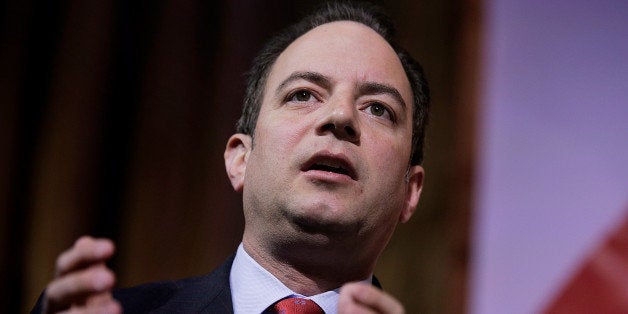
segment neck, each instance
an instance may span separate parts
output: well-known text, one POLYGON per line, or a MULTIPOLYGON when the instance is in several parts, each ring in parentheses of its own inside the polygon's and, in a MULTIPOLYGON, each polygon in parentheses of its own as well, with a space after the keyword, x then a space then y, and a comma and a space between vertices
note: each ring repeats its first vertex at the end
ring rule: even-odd
POLYGON ((307 296, 314 295, 339 288, 346 282, 364 280, 372 274, 375 260, 369 260, 355 253, 360 251, 353 247, 336 248, 339 250, 330 249, 330 245, 321 246, 313 245, 304 245, 304 243, 274 243, 269 247, 261 245, 254 239, 250 241, 245 234, 243 241, 244 247, 248 254, 258 263, 294 292, 307 296))

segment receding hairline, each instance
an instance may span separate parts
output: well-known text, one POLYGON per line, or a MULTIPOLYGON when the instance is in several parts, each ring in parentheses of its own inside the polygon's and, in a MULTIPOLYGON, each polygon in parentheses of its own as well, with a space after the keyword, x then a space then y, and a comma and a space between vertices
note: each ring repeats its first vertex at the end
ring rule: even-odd
MULTIPOLYGON (((372 33, 378 37, 394 58, 396 63, 404 78, 403 83, 408 93, 404 98, 401 93, 397 92, 398 96, 393 94, 394 98, 399 99, 404 108, 410 106, 410 113, 415 105, 413 100, 414 98, 414 93, 410 79, 405 70, 405 68, 397 50, 392 46, 391 42, 383 36, 376 30, 372 27, 361 22, 347 19, 342 20, 336 20, 317 25, 295 38, 282 50, 277 55, 266 71, 263 79, 264 85, 262 88, 261 101, 260 106, 262 106, 265 98, 269 92, 271 93, 274 91, 269 90, 269 81, 277 63, 294 44, 312 32, 323 27, 328 27, 335 24, 345 24, 358 26, 372 33)), ((365 81, 363 86, 379 85, 384 86, 389 86, 389 84, 380 84, 379 82, 365 81)), ((302 73, 306 73, 310 71, 302 69, 303 70, 292 72, 293 75, 295 72, 302 73)))

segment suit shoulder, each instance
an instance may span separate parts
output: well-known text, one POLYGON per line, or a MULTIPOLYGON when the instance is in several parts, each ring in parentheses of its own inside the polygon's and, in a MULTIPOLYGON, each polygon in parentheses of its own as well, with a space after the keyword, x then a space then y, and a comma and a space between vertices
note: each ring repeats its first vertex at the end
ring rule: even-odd
POLYGON ((117 289, 113 291, 113 296, 120 302, 127 313, 156 313, 161 312, 165 313, 184 312, 203 312, 216 306, 231 308, 231 297, 229 281, 229 274, 233 260, 233 256, 209 274, 171 281, 163 281, 144 284, 128 288, 117 289))

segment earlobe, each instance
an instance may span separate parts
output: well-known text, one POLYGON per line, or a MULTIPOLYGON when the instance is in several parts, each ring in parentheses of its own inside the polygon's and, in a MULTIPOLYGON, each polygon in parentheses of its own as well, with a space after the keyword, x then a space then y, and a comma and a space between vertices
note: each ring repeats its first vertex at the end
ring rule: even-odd
POLYGON ((236 192, 242 192, 244 185, 244 180, 248 155, 250 151, 252 142, 251 136, 244 134, 238 133, 231 136, 228 141, 224 153, 225 165, 226 171, 233 187, 236 192))
POLYGON ((407 181, 406 199, 405 206, 400 214, 399 219, 400 222, 404 223, 408 221, 414 213, 418 204, 420 197, 422 189, 424 177, 424 169, 419 165, 415 165, 408 168, 407 181))

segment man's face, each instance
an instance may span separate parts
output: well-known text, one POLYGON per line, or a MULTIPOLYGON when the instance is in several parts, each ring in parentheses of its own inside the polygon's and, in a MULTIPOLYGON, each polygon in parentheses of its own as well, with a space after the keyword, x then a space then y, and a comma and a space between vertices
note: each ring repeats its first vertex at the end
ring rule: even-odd
POLYGON ((373 249, 380 250, 387 242, 398 221, 405 221, 410 217, 418 201, 424 170, 419 166, 409 167, 412 135, 412 91, 401 64, 393 49, 375 32, 362 24, 342 21, 322 25, 301 36, 278 57, 269 74, 252 144, 246 141, 246 135, 238 135, 246 150, 241 178, 233 182, 236 190, 242 189, 246 224, 244 241, 276 241, 283 237, 289 239, 306 234, 314 241, 329 241, 329 237, 353 238, 372 243, 373 249))

